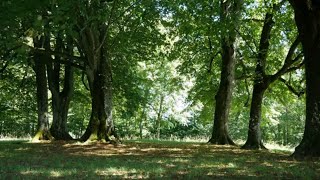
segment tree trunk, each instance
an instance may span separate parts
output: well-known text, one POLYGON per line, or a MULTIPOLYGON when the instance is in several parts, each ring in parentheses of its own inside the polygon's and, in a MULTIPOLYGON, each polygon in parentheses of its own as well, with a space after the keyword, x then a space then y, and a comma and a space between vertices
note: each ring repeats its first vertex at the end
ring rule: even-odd
POLYGON ((214 124, 211 138, 208 142, 214 144, 219 144, 223 145, 228 144, 234 145, 234 143, 229 136, 228 131, 228 126, 227 124, 229 116, 229 112, 231 104, 231 99, 234 80, 234 71, 235 63, 233 43, 232 45, 223 44, 222 62, 221 79, 219 89, 215 97, 216 101, 215 111, 214 118, 214 124))
POLYGON ((294 9, 296 25, 297 25, 304 53, 305 60, 306 82, 306 120, 304 133, 303 138, 301 142, 293 154, 294 157, 320 157, 320 89, 320 11, 319 6, 311 3, 312 1, 289 0, 294 9))
POLYGON ((265 16, 263 28, 261 34, 259 46, 259 51, 257 57, 257 62, 255 71, 255 75, 252 99, 250 110, 250 116, 248 134, 246 142, 242 147, 242 149, 265 149, 261 139, 261 131, 260 127, 261 121, 261 112, 264 93, 270 84, 269 81, 270 81, 268 77, 265 73, 265 69, 267 57, 269 52, 269 48, 270 42, 269 44, 272 29, 274 24, 273 19, 273 13, 267 12, 265 16))
POLYGON ((162 115, 163 107, 164 97, 162 94, 160 98, 160 103, 157 115, 156 125, 157 133, 157 138, 158 140, 160 139, 161 129, 161 125, 162 115))
POLYGON ((141 140, 143 137, 143 120, 145 119, 146 113, 146 103, 143 107, 143 110, 140 118, 139 125, 139 134, 141 140))
MULTIPOLYGON (((73 92, 73 69, 70 65, 66 65, 65 67, 64 80, 64 84, 62 92, 60 92, 60 77, 61 65, 55 61, 54 63, 48 62, 47 68, 48 74, 49 86, 52 96, 52 101, 53 121, 50 130, 51 133, 56 140, 71 140, 73 139, 68 132, 67 124, 67 120, 69 108, 69 106, 73 92)), ((67 47, 68 48, 64 48, 62 37, 59 33, 56 40, 56 52, 63 52, 67 49, 68 55, 73 53, 72 41, 68 38, 67 47)), ((47 50, 50 50, 50 36, 47 36, 46 47, 47 50)), ((55 60, 60 60, 61 57, 55 55, 55 60)))
MULTIPOLYGON (((52 125, 50 129, 50 131, 54 138, 58 140, 71 140, 73 139, 68 132, 67 124, 67 120, 72 91, 74 91, 70 89, 66 89, 61 93, 52 93, 52 98, 53 116, 53 120, 52 125)), ((66 71, 71 71, 70 67, 66 67, 66 71)), ((64 81, 68 81, 66 78, 68 77, 66 76, 64 81)))
POLYGON ((250 112, 250 119, 249 124, 248 135, 246 143, 242 146, 242 149, 266 149, 262 142, 261 137, 261 131, 260 127, 261 119, 261 111, 264 93, 268 86, 260 82, 261 83, 255 83, 253 88, 253 92, 251 105, 250 112))
POLYGON ((141 140, 143 137, 143 119, 141 118, 139 122, 139 136, 141 140))
POLYGON ((99 61, 100 63, 96 72, 92 73, 88 73, 89 76, 93 74, 93 77, 89 77, 90 90, 91 94, 92 106, 92 110, 90 119, 89 124, 84 135, 80 138, 84 141, 88 141, 87 140, 91 141, 95 140, 110 141, 109 135, 116 135, 112 117, 112 86, 111 63, 103 54, 99 61))
POLYGON ((0 136, 3 135, 3 129, 4 121, 1 120, 0 123, 0 136))
POLYGON ((257 57, 257 62, 255 71, 255 75, 251 106, 250 111, 250 116, 248 134, 246 143, 242 147, 242 149, 266 149, 262 142, 260 125, 261 123, 261 114, 264 92, 268 89, 270 85, 288 71, 289 67, 295 62, 292 58, 296 49, 300 42, 298 39, 295 40, 288 51, 287 56, 282 67, 273 75, 267 75, 265 71, 266 63, 269 51, 271 32, 273 27, 275 23, 273 19, 274 14, 273 13, 280 10, 281 6, 284 1, 281 2, 281 3, 273 5, 273 12, 267 12, 265 16, 259 44, 259 51, 257 57))
MULTIPOLYGON (((49 130, 49 126, 48 105, 48 91, 45 61, 45 56, 42 55, 38 53, 34 53, 34 69, 36 77, 37 97, 37 107, 38 119, 37 130, 36 134, 33 138, 32 141, 45 140, 50 140, 53 138, 52 137, 49 130)), ((41 39, 33 38, 34 43, 34 47, 38 48, 42 48, 41 42, 42 44, 43 37, 39 38, 41 39)))
POLYGON ((113 105, 112 102, 112 66, 109 49, 108 48, 108 41, 110 38, 110 32, 108 32, 109 23, 108 26, 105 22, 93 21, 89 17, 95 16, 97 8, 95 8, 100 6, 100 1, 93 1, 87 5, 85 11, 80 12, 77 20, 78 22, 78 27, 83 28, 79 30, 79 36, 78 43, 84 58, 85 58, 86 73, 90 88, 92 107, 90 120, 85 132, 81 138, 84 141, 109 141, 111 134, 115 136, 116 140, 120 141, 115 131, 116 130, 113 123, 112 112, 113 105))
POLYGON ((212 135, 208 143, 225 145, 226 144, 230 144, 234 145, 234 143, 229 136, 227 123, 229 118, 229 111, 231 106, 231 102, 232 92, 234 85, 235 63, 235 52, 234 45, 236 38, 236 34, 235 30, 238 25, 238 20, 237 14, 239 14, 241 7, 243 2, 241 0, 229 1, 225 1, 220 0, 220 6, 221 12, 220 16, 222 25, 229 28, 229 33, 222 32, 221 35, 222 62, 221 75, 219 89, 215 97, 216 103, 215 109, 213 126, 212 135))

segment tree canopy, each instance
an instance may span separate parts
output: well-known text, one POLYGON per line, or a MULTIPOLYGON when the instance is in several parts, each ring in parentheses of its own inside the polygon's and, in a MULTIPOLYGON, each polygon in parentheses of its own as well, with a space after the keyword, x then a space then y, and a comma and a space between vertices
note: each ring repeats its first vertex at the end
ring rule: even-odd
POLYGON ((19 0, 15 1, 5 0, 0 7, 0 137, 31 137, 35 140, 53 139, 60 140, 78 139, 82 141, 120 141, 127 138, 147 138, 166 139, 203 138, 214 144, 244 144, 243 149, 258 149, 265 148, 264 143, 271 142, 294 147, 298 146, 295 156, 319 156, 319 117, 319 68, 317 59, 320 58, 318 42, 320 35, 318 19, 319 5, 314 1, 276 0, 268 1, 238 0, 202 1, 116 0, 81 0, 61 1, 19 0))

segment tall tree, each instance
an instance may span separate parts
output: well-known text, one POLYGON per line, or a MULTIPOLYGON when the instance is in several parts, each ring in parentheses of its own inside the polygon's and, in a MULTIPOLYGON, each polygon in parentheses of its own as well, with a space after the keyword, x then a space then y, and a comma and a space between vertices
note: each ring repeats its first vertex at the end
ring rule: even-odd
MULTIPOLYGON (((50 140, 53 138, 52 137, 49 130, 49 122, 48 101, 48 87, 46 71, 46 56, 40 53, 35 52, 33 56, 34 60, 34 69, 36 76, 37 99, 37 105, 38 119, 37 132, 35 136, 33 137, 33 141, 42 140, 50 140)), ((44 36, 40 36, 40 38, 39 38, 35 36, 33 39, 34 47, 39 48, 43 48, 44 36)))
POLYGON ((91 18, 95 17, 96 11, 100 11, 104 4, 99 1, 92 1, 90 2, 84 2, 84 4, 77 4, 78 8, 77 9, 80 15, 77 20, 78 27, 83 27, 83 29, 78 29, 79 35, 79 42, 81 50, 85 55, 86 73, 88 79, 90 92, 91 93, 92 107, 91 117, 87 128, 84 134, 81 138, 83 140, 110 140, 107 133, 108 129, 113 129, 112 108, 112 66, 110 57, 108 57, 108 49, 105 42, 108 34, 107 25, 101 21, 92 21, 91 18))
MULTIPOLYGON (((25 37, 27 36, 31 39, 33 39, 33 44, 34 48, 43 48, 43 41, 44 39, 43 34, 39 33, 38 34, 30 28, 34 25, 32 19, 37 19, 38 11, 44 3, 43 1, 33 0, 28 2, 20 0, 18 0, 14 3, 7 1, 3 2, 0 7, 1 11, 1 26, 3 29, 1 32, 1 36, 3 36, 1 43, 5 44, 4 45, 5 49, 9 48, 15 51, 15 54, 19 56, 23 56, 27 57, 26 49, 23 45, 28 41, 25 37)), ((37 132, 33 139, 34 140, 51 139, 52 137, 49 131, 48 102, 48 95, 47 91, 48 89, 46 73, 46 68, 45 64, 47 59, 41 53, 33 52, 31 58, 25 58, 30 60, 29 64, 32 62, 36 77, 36 86, 37 92, 36 99, 37 103, 38 123, 37 132)), ((12 61, 17 59, 15 57, 9 60, 12 61)), ((39 19, 43 17, 38 16, 39 19)))
POLYGON ((269 49, 270 45, 271 32, 275 24, 274 20, 274 16, 285 2, 285 1, 280 2, 282 3, 272 5, 272 10, 267 12, 264 19, 264 22, 260 38, 259 48, 258 50, 254 81, 252 97, 251 101, 249 126, 247 140, 242 149, 256 149, 265 148, 262 142, 261 137, 261 131, 260 129, 262 104, 265 92, 273 82, 277 80, 283 75, 289 71, 295 70, 301 67, 302 63, 297 65, 301 58, 301 54, 296 56, 297 49, 300 42, 298 37, 295 39, 290 48, 284 61, 283 65, 277 72, 272 75, 268 75, 266 72, 266 68, 268 55, 270 53, 269 49), (292 67, 293 64, 297 66, 292 67))
MULTIPOLYGON (((50 128, 50 131, 53 137, 57 140, 69 140, 73 139, 68 132, 67 125, 67 121, 69 106, 74 89, 73 84, 73 68, 67 61, 64 67, 64 71, 63 75, 64 75, 62 90, 60 90, 61 84, 60 86, 61 80, 61 65, 59 61, 63 58, 55 54, 55 59, 47 63, 47 69, 49 89, 50 89, 52 96, 52 107, 53 119, 52 124, 50 128)), ((60 33, 56 36, 55 49, 56 52, 64 52, 73 55, 73 44, 72 39, 68 38, 67 42, 65 44, 60 33)), ((50 34, 51 33, 47 32, 46 37, 46 50, 51 52, 50 45, 50 34)), ((49 54, 49 59, 51 57, 49 54)))
POLYGON ((288 0, 294 9, 295 17, 295 21, 299 32, 299 36, 301 40, 305 59, 306 83, 306 120, 304 133, 302 141, 296 149, 293 155, 297 157, 315 156, 319 157, 320 155, 320 92, 319 94, 320 88, 320 31, 320 4, 318 0, 307 0, 303 1, 297 0, 288 0))
POLYGON ((158 33, 153 33, 157 26, 158 11, 156 2, 144 1, 129 1, 123 2, 115 0, 113 1, 87 1, 81 2, 75 1, 71 3, 63 3, 61 6, 61 13, 66 12, 62 9, 67 8, 74 12, 79 12, 80 15, 68 14, 68 21, 72 21, 73 26, 71 30, 73 38, 77 45, 77 48, 83 60, 83 64, 85 67, 85 71, 88 81, 92 104, 92 111, 88 127, 81 139, 85 141, 88 140, 109 140, 109 132, 115 130, 112 116, 114 83, 114 75, 121 72, 112 71, 118 68, 118 63, 113 60, 121 61, 123 57, 131 54, 143 52, 145 47, 154 48, 154 43, 150 41, 145 42, 151 38, 150 34, 154 35, 154 39, 158 38, 158 33), (142 32, 149 35, 144 41, 137 38, 146 37, 142 32), (135 46, 131 47, 134 43, 140 43, 135 46), (150 13, 152 16, 145 15, 150 13))
POLYGON ((234 144, 230 137, 228 133, 228 125, 229 113, 231 106, 232 92, 234 85, 235 63, 236 60, 235 55, 236 52, 235 47, 236 35, 236 30, 240 24, 239 25, 240 15, 240 9, 241 11, 243 0, 220 0, 220 17, 221 25, 224 29, 221 33, 221 54, 222 58, 221 75, 219 88, 217 93, 215 96, 216 103, 214 117, 214 122, 211 139, 209 141, 210 143, 215 144, 234 144))

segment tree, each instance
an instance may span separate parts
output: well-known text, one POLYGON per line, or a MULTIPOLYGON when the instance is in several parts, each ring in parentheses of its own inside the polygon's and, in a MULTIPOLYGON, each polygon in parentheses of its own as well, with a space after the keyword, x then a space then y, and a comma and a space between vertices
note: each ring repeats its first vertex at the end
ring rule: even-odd
MULTIPOLYGON (((74 89, 73 84, 73 73, 74 69, 71 65, 67 63, 64 67, 64 75, 63 88, 60 92, 61 74, 61 65, 59 61, 63 58, 56 55, 54 60, 55 62, 51 59, 47 64, 47 69, 49 88, 51 92, 52 96, 52 107, 53 119, 52 124, 50 128, 50 131, 53 137, 57 140, 72 140, 73 138, 69 135, 67 125, 67 121, 69 106, 74 89)), ((72 39, 69 38, 65 44, 60 33, 56 36, 55 51, 60 52, 65 52, 69 54, 73 55, 73 44, 72 39)), ((50 43, 50 34, 47 33, 46 40, 46 50, 51 52, 50 43)), ((48 58, 50 60, 50 54, 48 58)), ((70 63, 72 61, 69 59, 70 63)))
POLYGON ((216 105, 215 107, 214 122, 211 139, 210 138, 209 143, 216 144, 230 144, 234 145, 234 143, 231 139, 228 133, 228 120, 231 103, 232 90, 234 86, 235 60, 236 61, 235 57, 236 51, 234 45, 237 36, 236 31, 239 25, 239 19, 240 11, 242 7, 242 0, 226 1, 220 0, 220 20, 223 27, 229 29, 222 32, 221 37, 221 54, 222 58, 221 75, 219 88, 217 94, 215 95, 216 105))
POLYGON ((278 71, 272 75, 267 75, 266 72, 267 59, 269 52, 270 41, 270 37, 272 36, 271 32, 275 23, 274 20, 274 14, 278 11, 285 1, 283 1, 278 4, 274 4, 271 11, 266 13, 262 30, 260 40, 257 58, 257 62, 255 72, 253 90, 251 102, 250 115, 249 127, 248 132, 248 137, 246 143, 241 147, 244 149, 258 149, 262 148, 265 149, 261 139, 261 132, 260 128, 261 120, 261 110, 264 94, 271 84, 277 80, 283 75, 289 71, 295 70, 301 67, 303 63, 296 65, 296 67, 291 67, 301 60, 301 55, 294 55, 300 42, 298 38, 293 42, 288 52, 282 67, 278 71))
POLYGON ((320 7, 318 1, 312 0, 301 1, 297 0, 288 0, 294 9, 295 19, 303 49, 305 61, 306 81, 306 117, 305 128, 303 138, 301 142, 293 154, 294 157, 311 157, 320 156, 320 117, 320 92, 319 94, 320 86, 320 41, 320 7))
MULTIPOLYGON (((79 12, 79 17, 72 14, 68 14, 74 26, 71 28, 73 40, 78 43, 78 47, 85 68, 85 72, 87 77, 92 101, 92 111, 88 127, 81 139, 85 141, 88 140, 109 140, 108 132, 115 130, 112 117, 114 81, 115 73, 122 73, 117 71, 118 63, 112 63, 121 60, 124 55, 143 52, 144 45, 148 45, 152 49, 153 43, 143 41, 143 43, 138 41, 137 37, 146 37, 138 33, 152 34, 158 37, 154 27, 157 21, 158 11, 156 7, 156 3, 147 1, 131 1, 125 2, 115 1, 109 2, 91 1, 81 3, 77 2, 73 3, 67 3, 67 8, 75 12, 79 12), (129 47, 138 42, 140 45, 129 47), (147 12, 153 16, 146 16, 147 12)), ((64 3, 61 10, 63 12, 64 3)))
MULTIPOLYGON (((3 2, 1 5, 1 27, 4 27, 3 31, 1 31, 1 36, 3 36, 1 43, 1 47, 2 47, 9 52, 14 51, 16 58, 12 57, 9 59, 8 57, 8 64, 11 63, 20 58, 19 56, 24 56, 25 60, 31 58, 34 65, 33 68, 36 74, 37 104, 38 122, 37 133, 33 140, 46 139, 50 139, 52 138, 49 131, 48 110, 48 105, 47 82, 46 77, 45 58, 42 54, 38 53, 30 53, 34 56, 27 55, 26 48, 22 46, 26 41, 24 38, 25 34, 31 34, 26 30, 30 30, 30 26, 32 26, 30 19, 34 18, 35 12, 40 8, 43 3, 42 1, 35 0, 33 1, 29 1, 28 3, 24 1, 15 1, 15 3, 11 3, 10 1, 3 2)), ((43 48, 42 43, 43 37, 33 34, 33 46, 39 48, 43 48)), ((22 88, 22 86, 18 88, 22 88)))
POLYGON ((84 134, 81 138, 83 141, 90 140, 103 140, 110 141, 107 133, 109 129, 113 129, 112 108, 112 73, 111 66, 112 68, 111 60, 108 56, 108 48, 105 43, 108 33, 107 25, 102 21, 93 21, 90 19, 96 16, 93 14, 100 10, 105 5, 99 1, 93 1, 91 2, 86 2, 83 4, 77 4, 76 12, 79 12, 80 16, 77 18, 78 24, 77 22, 78 27, 83 27, 83 29, 78 29, 78 34, 81 51, 85 54, 86 73, 88 80, 92 103, 92 110, 89 124, 84 134))
MULTIPOLYGON (((46 62, 45 58, 48 58, 42 54, 38 53, 34 53, 34 69, 36 76, 37 99, 38 122, 36 135, 33 137, 33 141, 42 140, 51 140, 52 138, 49 128, 49 122, 48 101, 48 87, 47 83, 46 66, 46 62)), ((44 36, 40 36, 40 38, 39 38, 35 36, 33 39, 34 45, 34 47, 39 48, 43 48, 43 46, 44 36)))

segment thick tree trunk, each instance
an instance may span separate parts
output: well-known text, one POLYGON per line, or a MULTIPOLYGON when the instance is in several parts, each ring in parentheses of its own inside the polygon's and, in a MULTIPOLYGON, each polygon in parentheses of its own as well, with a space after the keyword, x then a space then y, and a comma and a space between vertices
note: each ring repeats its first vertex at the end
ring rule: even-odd
POLYGON ((54 98, 52 98, 53 110, 53 120, 52 125, 50 129, 50 131, 53 136, 56 140, 71 140, 73 139, 68 132, 67 123, 67 119, 70 101, 70 97, 57 97, 57 96, 54 98))
MULTIPOLYGON (((53 119, 50 131, 54 138, 58 140, 71 140, 73 139, 68 132, 67 123, 69 107, 70 102, 71 98, 71 94, 73 90, 69 89, 70 90, 66 90, 61 93, 52 93, 52 103, 53 119)), ((66 67, 67 69, 71 67, 66 67)), ((67 81, 66 78, 65 81, 67 81)))
POLYGON ((293 155, 295 157, 320 157, 320 89, 320 11, 319 6, 311 3, 311 1, 290 0, 295 12, 295 19, 298 29, 304 52, 305 61, 306 81, 306 118, 305 129, 302 141, 296 149, 293 155))
POLYGON ((264 93, 268 85, 266 85, 262 83, 256 83, 255 85, 254 83, 252 98, 250 113, 250 119, 249 124, 248 135, 246 143, 242 146, 242 149, 266 149, 262 142, 261 135, 260 122, 261 124, 261 111, 264 93))
POLYGON ((252 99, 250 110, 250 116, 248 134, 246 143, 242 147, 242 149, 266 149, 262 143, 261 134, 261 130, 260 126, 261 122, 261 115, 262 105, 264 93, 270 84, 270 80, 265 73, 265 69, 267 57, 269 52, 269 48, 270 42, 269 44, 272 29, 274 24, 273 19, 273 13, 267 12, 265 16, 263 28, 261 34, 259 46, 259 52, 257 58, 257 62, 255 72, 255 77, 253 90, 252 99))
MULTIPOLYGON (((88 140, 91 141, 97 140, 106 141, 110 141, 109 135, 115 134, 115 130, 112 117, 112 85, 111 66, 111 62, 104 58, 99 61, 100 63, 98 70, 94 73, 94 77, 89 79, 91 79, 90 86, 92 105, 92 109, 90 121, 85 133, 81 138, 84 142, 88 140)), ((89 75, 92 73, 88 73, 89 75)))
POLYGON ((293 54, 299 43, 300 42, 296 40, 290 48, 287 57, 283 66, 278 72, 273 75, 266 75, 265 71, 266 63, 269 51, 271 32, 274 25, 275 24, 273 20, 274 12, 279 10, 281 3, 273 6, 273 12, 267 12, 264 19, 264 22, 260 38, 259 47, 259 51, 257 56, 257 60, 255 72, 254 86, 253 89, 252 100, 250 110, 250 116, 248 134, 246 142, 242 147, 242 149, 266 149, 262 142, 260 123, 261 125, 261 115, 262 105, 264 93, 268 88, 270 84, 277 80, 280 76, 284 74, 294 61, 291 61, 293 54))
POLYGON ((234 86, 235 62, 235 52, 234 45, 236 38, 236 34, 235 30, 238 25, 239 18, 237 15, 239 13, 243 3, 242 0, 228 1, 224 1, 220 0, 220 6, 221 12, 220 16, 222 25, 229 28, 229 33, 222 32, 221 35, 222 66, 221 71, 221 75, 219 89, 215 97, 216 103, 215 109, 213 126, 212 135, 208 143, 219 144, 223 145, 228 144, 234 145, 235 144, 229 136, 228 131, 228 127, 229 111, 231 106, 231 102, 232 92, 234 86))
POLYGON ((234 143, 229 136, 228 131, 228 125, 227 125, 229 117, 229 112, 231 104, 231 99, 233 87, 235 64, 234 51, 233 44, 229 45, 223 44, 222 62, 221 79, 219 89, 215 97, 216 101, 215 111, 214 118, 214 124, 211 138, 208 142, 214 144, 219 144, 223 145, 228 144, 234 145, 234 143))
MULTIPOLYGON (((52 137, 49 130, 49 126, 48 105, 48 91, 45 61, 44 56, 38 53, 34 53, 34 70, 36 75, 37 99, 37 107, 38 119, 37 130, 36 134, 33 138, 32 141, 45 140, 50 140, 53 138, 52 137)), ((42 38, 38 39, 34 38, 34 46, 38 48, 42 48, 41 43, 43 39, 42 38)))
POLYGON ((113 104, 112 103, 112 67, 111 58, 107 56, 109 55, 108 42, 109 38, 108 25, 105 23, 100 23, 97 21, 92 21, 89 17, 96 15, 96 5, 100 6, 100 1, 92 1, 86 8, 85 12, 78 16, 78 26, 84 28, 79 31, 79 47, 85 59, 86 72, 90 88, 92 106, 92 110, 90 120, 85 132, 81 139, 84 141, 110 141, 110 135, 114 135, 117 141, 119 141, 113 122, 112 113, 113 104))
MULTIPOLYGON (((73 139, 68 132, 67 124, 67 120, 69 108, 69 106, 73 92, 73 68, 67 64, 65 67, 64 80, 64 84, 62 92, 60 92, 60 77, 61 65, 58 63, 53 63, 49 62, 47 66, 49 84, 49 88, 52 94, 52 101, 53 121, 50 130, 51 133, 56 140, 71 140, 73 139)), ((65 50, 61 36, 62 35, 58 35, 56 43, 56 52, 62 52, 65 50)), ((73 53, 72 41, 68 40, 67 50, 69 54, 73 53)), ((48 39, 46 48, 50 51, 50 39, 48 39)), ((60 57, 56 55, 55 60, 60 60, 60 57)))

